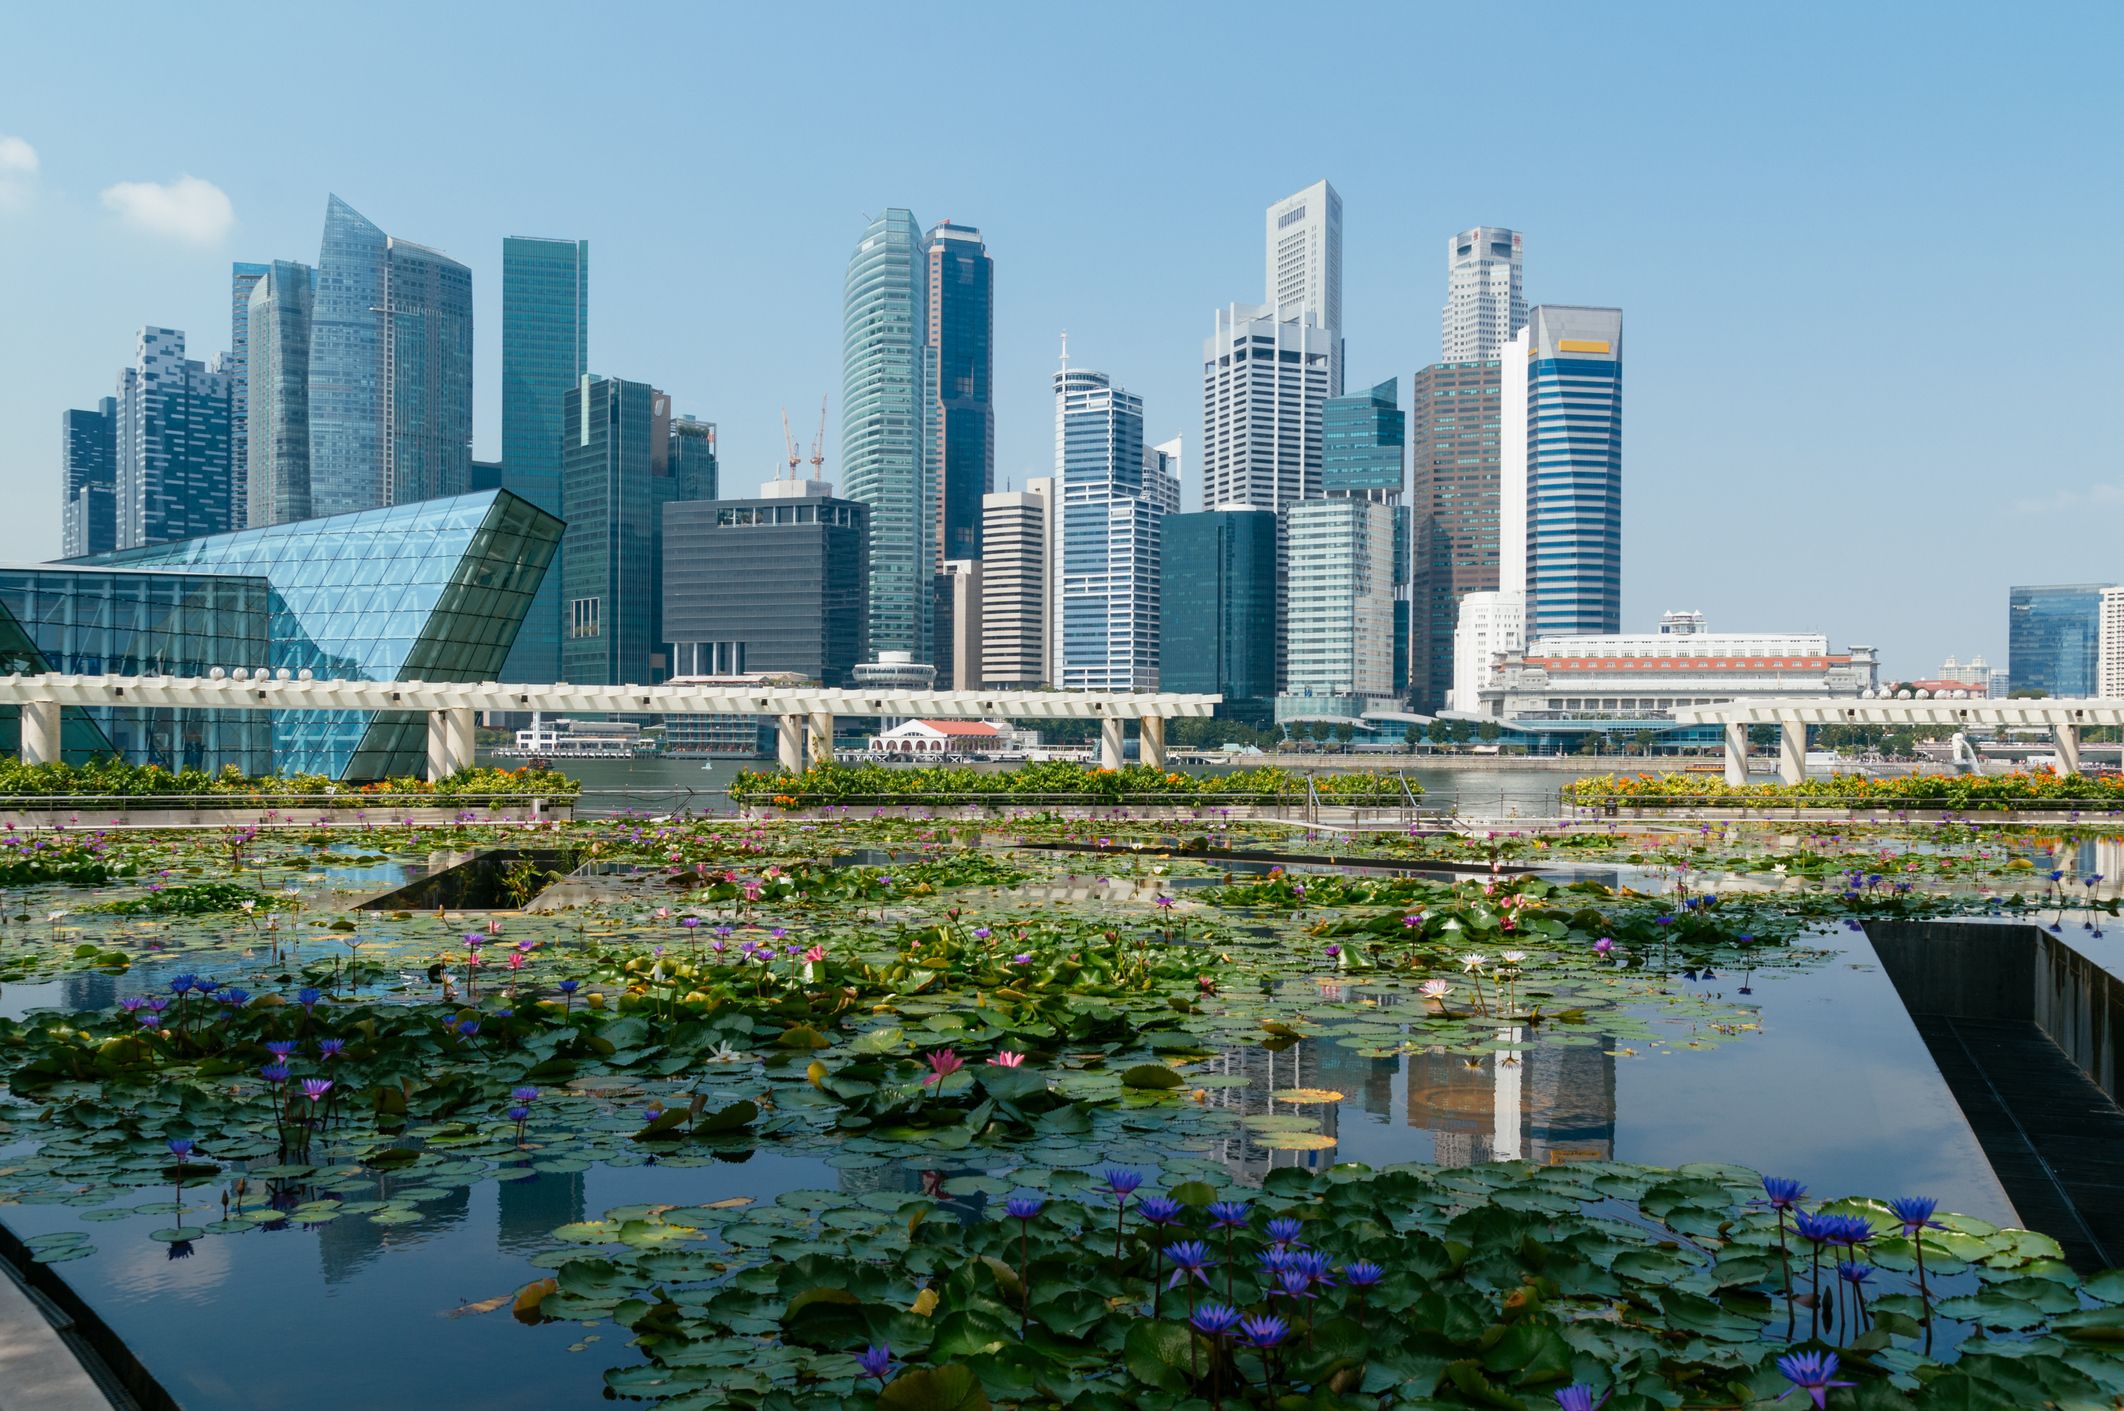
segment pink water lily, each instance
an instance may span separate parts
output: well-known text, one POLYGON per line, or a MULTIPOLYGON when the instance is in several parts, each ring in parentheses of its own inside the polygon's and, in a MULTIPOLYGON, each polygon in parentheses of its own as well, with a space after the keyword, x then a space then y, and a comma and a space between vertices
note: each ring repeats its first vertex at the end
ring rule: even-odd
POLYGON ((986 1060, 988 1066, 996 1066, 1008 1068, 1018 1068, 1024 1063, 1025 1054, 1018 1052, 1004 1050, 986 1060))
POLYGON ((940 1083, 946 1078, 964 1067, 963 1061, 952 1049, 941 1049, 927 1054, 926 1059, 932 1070, 931 1075, 923 1080, 923 1086, 940 1083))
POLYGON ((826 954, 822 944, 813 944, 803 955, 803 959, 808 962, 816 963, 824 960, 826 954))

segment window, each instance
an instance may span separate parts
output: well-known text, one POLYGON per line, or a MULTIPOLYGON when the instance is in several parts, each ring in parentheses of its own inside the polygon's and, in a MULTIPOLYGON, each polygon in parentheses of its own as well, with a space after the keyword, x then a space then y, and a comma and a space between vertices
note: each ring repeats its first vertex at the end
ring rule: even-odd
POLYGON ((569 637, 574 638, 593 638, 601 635, 601 597, 587 597, 572 600, 570 604, 569 637))

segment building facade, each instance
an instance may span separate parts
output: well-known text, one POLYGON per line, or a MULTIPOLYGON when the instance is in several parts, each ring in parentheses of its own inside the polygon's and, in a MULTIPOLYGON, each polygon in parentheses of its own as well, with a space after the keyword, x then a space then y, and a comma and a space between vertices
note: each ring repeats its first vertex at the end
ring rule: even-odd
POLYGON ((1494 360, 1430 364, 1416 375, 1412 389, 1411 562, 1409 674, 1411 703, 1418 712, 1433 713, 1445 706, 1454 680, 1454 636, 1461 602, 1468 594, 1499 589, 1500 363, 1494 360))
POLYGON ((2053 697, 2084 697, 2098 693, 2102 607, 2104 593, 2114 585, 2100 583, 2017 586, 2009 588, 2008 669, 2011 694, 2033 693, 2053 697))
POLYGON ((231 379, 231 489, 234 520, 232 527, 244 527, 248 509, 247 471, 248 433, 249 306, 254 289, 266 276, 270 266, 254 262, 233 262, 231 269, 231 333, 226 369, 231 379))
POLYGON ((1164 511, 1146 486, 1142 402, 1102 373, 1065 366, 1055 375, 1058 506, 1057 585, 1053 602, 1056 631, 1054 684, 1069 690, 1138 690, 1158 687, 1159 523, 1164 511))
POLYGON ((1320 494, 1323 405, 1331 394, 1334 336, 1309 310, 1296 320, 1277 320, 1271 307, 1233 305, 1217 312, 1215 331, 1204 344, 1203 504, 1213 506, 1238 505, 1275 510, 1320 494))
POLYGON ((336 195, 329 197, 318 262, 311 337, 310 397, 312 513, 328 517, 381 505, 385 428, 383 374, 385 348, 382 317, 388 236, 336 195))
POLYGON ((1302 321, 1308 312, 1328 334, 1330 342, 1328 396, 1338 396, 1343 392, 1342 303, 1343 211, 1341 197, 1324 179, 1269 206, 1265 214, 1265 301, 1277 321, 1302 321))
POLYGON ((937 678, 942 689, 975 690, 982 684, 983 656, 981 612, 983 565, 981 560, 956 559, 947 561, 932 580, 932 610, 937 678))
MULTIPOLYGON (((503 245, 502 403, 502 479, 506 488, 553 514, 562 513, 561 452, 564 398, 588 371, 588 241, 506 236, 503 245)), ((540 683, 561 680, 561 571, 548 573, 505 668, 508 680, 540 683)))
POLYGON ((584 684, 654 683, 667 676, 661 624, 663 508, 675 499, 668 471, 668 422, 654 414, 661 394, 647 384, 585 374, 565 395, 562 453, 562 516, 566 525, 560 559, 563 630, 560 680, 584 684))
POLYGON ((1506 655, 1518 652, 1526 640, 1525 597, 1522 591, 1478 590, 1460 597, 1452 641, 1452 683, 1443 708, 1457 714, 1472 715, 1480 712, 1483 692, 1495 683, 1499 663, 1506 655))
POLYGON ((1448 243, 1448 293, 1442 316, 1442 361, 1450 365, 1497 360, 1505 344, 1529 319, 1523 288, 1523 239, 1519 232, 1497 227, 1477 227, 1457 233, 1448 243))
POLYGON ((120 374, 116 401, 114 495, 114 537, 117 548, 134 547, 227 530, 233 524, 229 376, 185 357, 185 336, 180 330, 146 327, 139 332, 133 364, 120 374))
POLYGON ((1025 491, 992 492, 983 499, 983 551, 981 587, 981 685, 1001 689, 1037 688, 1048 684, 1054 521, 1053 480, 1043 477, 1029 481, 1025 491))
POLYGON ((850 259, 844 284, 843 484, 848 498, 870 506, 868 627, 871 654, 902 650, 923 661, 930 653, 928 580, 937 560, 933 537, 936 520, 934 480, 924 433, 928 403, 924 384, 928 285, 923 236, 911 212, 893 207, 867 225, 850 259))
POLYGON ((95 409, 65 411, 62 415, 62 556, 70 558, 115 548, 115 502, 117 399, 104 397, 95 409))
POLYGON ((674 502, 664 509, 664 629, 671 639, 673 675, 690 679, 773 673, 840 688, 852 684, 854 667, 863 660, 868 602, 867 505, 832 496, 832 486, 820 482, 779 480, 767 483, 757 499, 674 502))
POLYGON ((247 311, 247 419, 245 527, 263 527, 311 517, 310 474, 309 365, 316 285, 316 270, 296 262, 276 261, 254 282, 247 311))
POLYGON ((1225 699, 1216 709, 1217 716, 1265 725, 1271 717, 1276 690, 1277 518, 1268 511, 1241 508, 1166 514, 1161 525, 1162 576, 1160 685, 1166 691, 1221 694, 1225 699))
POLYGON ((932 538, 936 572, 945 561, 978 559, 981 553, 982 499, 994 486, 993 323, 993 264, 978 229, 944 222, 925 235, 926 328, 924 352, 925 442, 937 494, 932 538))
POLYGON ((1287 566, 1283 624, 1284 686, 1275 706, 1278 720, 1323 715, 1355 716, 1397 700, 1393 632, 1395 617, 1394 550, 1395 512, 1388 502, 1350 497, 1304 501, 1283 511, 1287 566))
POLYGON ((668 461, 674 499, 679 501, 710 500, 718 498, 720 478, 716 424, 687 415, 675 415, 670 418, 668 461))
POLYGON ((1537 636, 1614 633, 1620 628, 1622 460, 1622 314, 1618 309, 1544 305, 1531 310, 1526 331, 1526 393, 1516 426, 1509 388, 1501 439, 1509 447, 1524 447, 1526 471, 1526 580, 1528 633, 1537 636))

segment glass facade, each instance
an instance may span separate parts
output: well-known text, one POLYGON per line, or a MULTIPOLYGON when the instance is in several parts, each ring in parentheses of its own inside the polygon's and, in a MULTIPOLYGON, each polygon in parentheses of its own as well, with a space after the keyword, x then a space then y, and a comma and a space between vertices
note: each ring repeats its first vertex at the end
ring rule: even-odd
POLYGON ((867 506, 836 497, 806 497, 673 503, 664 512, 666 554, 663 584, 665 627, 671 638, 676 676, 713 676, 740 673, 789 673, 835 688, 851 685, 853 668, 862 661, 865 638, 867 506))
POLYGON ((1327 496, 1348 495, 1372 498, 1398 497, 1403 489, 1406 416, 1398 407, 1398 379, 1388 379, 1364 393, 1327 399, 1322 412, 1321 489, 1327 496))
POLYGON ((1103 373, 1066 368, 1055 374, 1060 515, 1056 620, 1059 637, 1056 685, 1066 689, 1129 690, 1158 688, 1160 521, 1173 505, 1153 499, 1146 485, 1142 400, 1115 386, 1103 373))
POLYGON ((2101 597, 2108 584, 2017 586, 2009 588, 2009 689, 2011 693, 2035 692, 2052 697, 2089 697, 2097 695, 2101 597))
POLYGON ((310 354, 311 509, 315 515, 331 517, 381 504, 383 488, 385 266, 388 240, 384 232, 335 195, 329 197, 319 257, 310 354))
POLYGON ((473 316, 471 271, 464 265, 428 247, 392 238, 387 246, 385 328, 387 344, 384 503, 396 505, 465 493, 470 487, 473 386, 473 316))
POLYGON ((147 545, 227 530, 233 522, 231 496, 230 377, 185 356, 185 334, 179 330, 148 326, 139 331, 134 362, 121 373, 116 400, 114 529, 118 547, 147 545))
MULTIPOLYGON (((21 673, 206 675, 211 669, 261 663, 268 657, 269 586, 256 576, 104 570, 64 566, 0 568, 0 672, 21 673)), ((264 712, 66 707, 62 713, 62 757, 75 764, 114 754, 135 763, 215 769, 231 764, 251 774, 271 772, 273 724, 264 712)), ((20 708, 0 708, 0 748, 12 754, 20 747, 20 708)))
MULTIPOLYGON (((554 515, 561 513, 561 447, 564 398, 589 370, 587 355, 588 241, 509 237, 503 241, 502 440, 503 485, 554 515)), ((548 573, 506 666, 510 681, 551 682, 561 679, 562 618, 560 572, 548 573)))
POLYGON ((932 569, 947 561, 981 558, 982 497, 994 488, 993 329, 993 264, 977 229, 943 223, 927 234, 928 313, 924 376, 930 422, 926 436, 937 489, 932 569))
POLYGON ((95 410, 68 410, 62 414, 62 554, 69 557, 107 551, 115 547, 114 505, 117 408, 116 398, 103 398, 95 410))
POLYGON ((868 224, 850 258, 844 285, 843 481, 846 497, 870 506, 869 656, 900 650, 925 663, 930 657, 929 580, 936 557, 933 472, 924 439, 927 406, 923 386, 928 317, 923 235, 911 211, 894 207, 868 224))
POLYGON ((1622 456, 1621 409, 1621 312, 1613 309, 1539 306, 1530 314, 1526 424, 1528 637, 1615 633, 1620 630, 1622 456))
POLYGON ((1461 600, 1470 593, 1499 589, 1501 365, 1496 359, 1433 364, 1418 372, 1412 391, 1413 444, 1410 639, 1408 673, 1412 703, 1419 712, 1434 713, 1445 707, 1453 684, 1453 638, 1461 600))
POLYGON ((560 565, 562 622, 561 679, 582 684, 652 683, 661 678, 661 612, 662 510, 672 497, 667 430, 664 456, 655 451, 660 425, 654 409, 662 396, 647 384, 588 376, 566 394, 562 461, 564 536, 560 565))
POLYGON ((232 528, 244 527, 247 502, 249 307, 253 290, 265 278, 270 266, 252 262, 232 263, 230 351, 225 369, 231 378, 230 387, 232 528))
POLYGON ((1222 694, 1226 700, 1215 709, 1218 716, 1266 724, 1275 692, 1276 644, 1277 519, 1273 513, 1253 509, 1166 515, 1162 521, 1162 576, 1160 686, 1165 691, 1222 694))
POLYGON ((275 261, 254 287, 248 310, 249 437, 245 526, 262 527, 309 518, 311 509, 310 476, 309 361, 317 271, 297 262, 275 261))
MULTIPOLYGON (((107 556, 112 566, 198 569, 263 578, 270 587, 267 653, 251 665, 311 672, 321 678, 455 682, 495 681, 561 537, 560 520, 506 491, 496 490, 200 538, 107 556)), ((272 755, 281 771, 323 773, 351 781, 420 772, 425 758, 425 718, 415 713, 351 711, 273 712, 272 755)))

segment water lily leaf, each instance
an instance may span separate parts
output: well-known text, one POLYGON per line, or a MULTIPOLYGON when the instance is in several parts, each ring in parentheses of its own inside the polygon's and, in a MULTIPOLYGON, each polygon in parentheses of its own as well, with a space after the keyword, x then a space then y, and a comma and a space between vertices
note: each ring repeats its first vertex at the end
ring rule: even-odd
POLYGON ((1131 1323, 1124 1344, 1124 1358, 1131 1375, 1144 1384, 1161 1391, 1177 1393, 1186 1390, 1191 1380, 1187 1368, 1192 1353, 1193 1334, 1179 1322, 1138 1320, 1131 1323))
POLYGON ((957 1363, 934 1368, 917 1368, 904 1372, 885 1385, 878 1395, 876 1405, 888 1411, 989 1411, 990 1402, 979 1380, 971 1370, 957 1363))

